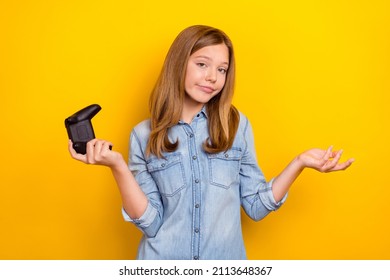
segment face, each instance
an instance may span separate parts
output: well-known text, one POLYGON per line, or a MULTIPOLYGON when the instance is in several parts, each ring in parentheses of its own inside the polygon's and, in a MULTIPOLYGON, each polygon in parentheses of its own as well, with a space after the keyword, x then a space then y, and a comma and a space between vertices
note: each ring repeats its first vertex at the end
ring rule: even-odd
POLYGON ((186 92, 184 108, 191 106, 191 108, 201 109, 203 105, 220 92, 224 86, 229 65, 229 50, 225 44, 219 44, 205 47, 198 50, 191 55, 188 62, 185 80, 185 90, 186 92))

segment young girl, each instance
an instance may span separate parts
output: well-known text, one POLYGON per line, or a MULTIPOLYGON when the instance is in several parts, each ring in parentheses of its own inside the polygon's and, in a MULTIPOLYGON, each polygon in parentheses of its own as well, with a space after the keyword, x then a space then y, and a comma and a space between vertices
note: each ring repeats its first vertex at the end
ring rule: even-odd
POLYGON ((119 152, 109 150, 110 142, 95 139, 87 143, 87 155, 77 154, 69 141, 69 150, 73 158, 89 164, 98 164, 110 167, 121 193, 124 219, 135 224, 144 234, 139 246, 137 259, 246 259, 241 227, 240 206, 254 220, 258 221, 281 206, 291 185, 304 168, 312 168, 321 172, 343 170, 349 167, 354 160, 339 163, 342 151, 311 149, 299 155, 275 178, 267 183, 257 163, 252 130, 249 120, 231 104, 235 77, 235 61, 232 43, 225 33, 212 27, 197 25, 183 30, 174 41, 168 53, 161 73, 150 98, 151 118, 138 124, 133 130, 130 137, 130 149, 128 166, 119 152))

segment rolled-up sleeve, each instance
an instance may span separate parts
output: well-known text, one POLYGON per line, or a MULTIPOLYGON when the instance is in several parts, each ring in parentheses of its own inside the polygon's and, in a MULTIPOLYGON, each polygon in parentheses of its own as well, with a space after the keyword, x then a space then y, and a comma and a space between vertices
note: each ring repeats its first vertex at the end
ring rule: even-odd
POLYGON ((273 195, 272 190, 273 179, 267 182, 257 162, 253 133, 249 120, 245 118, 244 138, 246 142, 246 147, 243 154, 241 162, 240 175, 241 205, 242 203, 243 208, 249 217, 257 221, 262 219, 272 211, 274 211, 280 208, 287 198, 287 193, 280 202, 276 202, 273 195))
POLYGON ((156 183, 147 169, 147 165, 145 159, 141 143, 135 130, 133 130, 130 136, 129 151, 129 159, 128 164, 130 171, 131 171, 140 187, 148 199, 148 204, 146 210, 140 218, 136 219, 132 219, 122 207, 122 213, 125 221, 131 222, 137 226, 146 236, 151 237, 155 236, 159 229, 162 223, 163 210, 160 193, 159 192, 156 183))
POLYGON ((122 214, 125 220, 126 221, 130 222, 137 226, 146 236, 151 237, 155 236, 160 226, 160 219, 156 219, 156 215, 158 215, 158 210, 153 207, 151 203, 148 203, 147 207, 144 213, 140 218, 136 219, 132 219, 126 212, 122 207, 122 214))

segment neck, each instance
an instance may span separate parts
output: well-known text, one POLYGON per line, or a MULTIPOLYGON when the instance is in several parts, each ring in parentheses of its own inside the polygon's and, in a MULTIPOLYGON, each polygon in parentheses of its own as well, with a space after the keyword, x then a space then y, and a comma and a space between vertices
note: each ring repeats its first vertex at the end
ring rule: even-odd
POLYGON ((202 107, 200 107, 196 109, 190 111, 186 110, 183 109, 182 115, 181 116, 181 120, 189 124, 190 123, 191 123, 196 114, 200 111, 202 107))
POLYGON ((204 104, 203 103, 195 102, 186 98, 185 99, 183 104, 183 108, 181 116, 181 120, 187 123, 191 123, 191 122, 194 117, 202 108, 204 104))

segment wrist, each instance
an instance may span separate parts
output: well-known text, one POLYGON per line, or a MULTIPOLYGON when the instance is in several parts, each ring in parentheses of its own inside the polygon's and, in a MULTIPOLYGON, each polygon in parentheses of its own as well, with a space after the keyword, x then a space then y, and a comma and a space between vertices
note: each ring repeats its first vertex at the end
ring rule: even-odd
POLYGON ((128 167, 122 156, 120 155, 110 166, 112 172, 121 172, 128 171, 128 167))
POLYGON ((296 167, 299 171, 303 171, 305 167, 307 167, 302 157, 302 154, 300 154, 294 158, 292 164, 296 166, 296 167))

